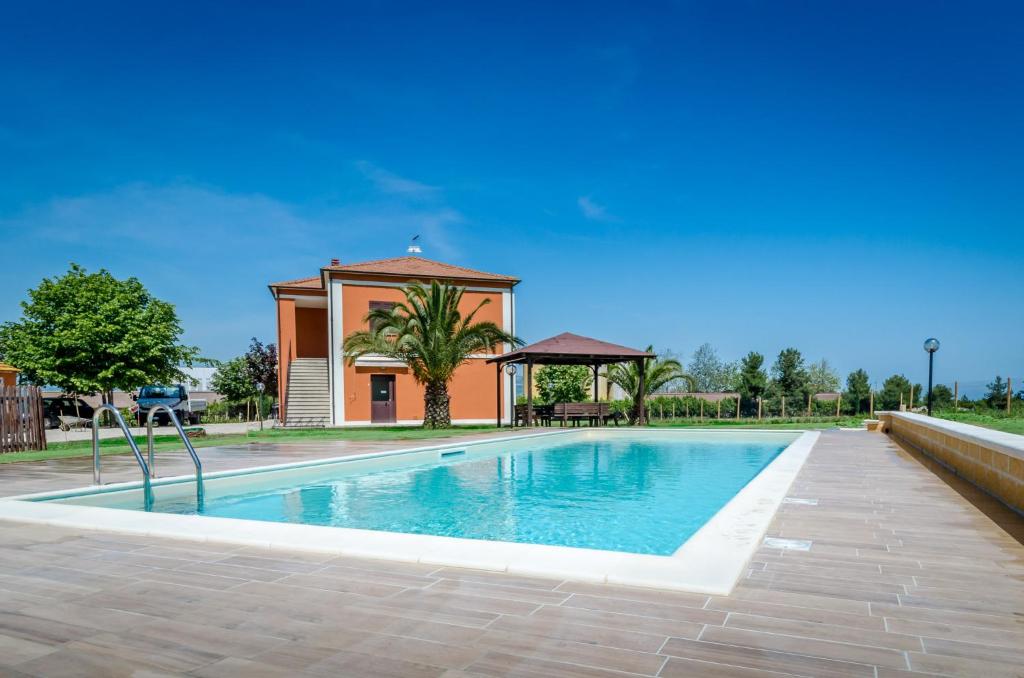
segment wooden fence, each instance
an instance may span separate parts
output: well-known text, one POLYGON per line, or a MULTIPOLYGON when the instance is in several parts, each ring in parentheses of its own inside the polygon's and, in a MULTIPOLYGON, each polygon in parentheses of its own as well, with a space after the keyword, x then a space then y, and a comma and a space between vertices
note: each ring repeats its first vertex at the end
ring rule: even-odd
POLYGON ((43 403, 41 391, 38 387, 24 386, 0 386, 0 453, 30 450, 46 450, 46 439, 43 412, 43 403))

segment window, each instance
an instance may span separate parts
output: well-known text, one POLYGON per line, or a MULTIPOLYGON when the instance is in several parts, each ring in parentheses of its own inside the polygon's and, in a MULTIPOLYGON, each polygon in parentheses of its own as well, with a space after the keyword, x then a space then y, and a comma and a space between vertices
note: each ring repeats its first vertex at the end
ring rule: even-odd
POLYGON ((180 387, 176 386, 146 386, 141 389, 138 398, 183 398, 180 387))
MULTIPOLYGON (((369 311, 380 310, 390 310, 395 306, 395 302, 373 301, 369 301, 369 311)), ((370 332, 375 331, 379 325, 379 322, 371 320, 370 325, 370 332)))

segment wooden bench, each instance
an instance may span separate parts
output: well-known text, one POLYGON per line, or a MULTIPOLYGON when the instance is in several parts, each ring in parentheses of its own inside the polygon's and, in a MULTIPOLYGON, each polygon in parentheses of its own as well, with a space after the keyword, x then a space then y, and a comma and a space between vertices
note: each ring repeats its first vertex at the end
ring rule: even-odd
MULTIPOLYGON (((536 403, 533 407, 533 425, 551 426, 553 406, 549 405, 537 405, 536 403)), ((515 426, 525 426, 527 404, 516 404, 514 410, 515 426)))
POLYGON ((609 403, 604 402, 592 403, 561 403, 553 406, 552 419, 559 422, 561 426, 567 426, 570 422, 577 427, 581 421, 587 420, 591 426, 607 423, 610 418, 618 425, 620 415, 611 412, 609 403))

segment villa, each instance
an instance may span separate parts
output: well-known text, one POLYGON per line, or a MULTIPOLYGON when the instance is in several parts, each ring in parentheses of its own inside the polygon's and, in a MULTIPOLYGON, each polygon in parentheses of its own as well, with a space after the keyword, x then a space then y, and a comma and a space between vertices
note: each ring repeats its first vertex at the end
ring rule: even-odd
MULTIPOLYGON (((377 424, 421 424, 423 419, 423 390, 403 363, 376 356, 365 356, 348 365, 343 352, 343 339, 354 331, 367 329, 365 318, 370 309, 385 307, 404 300, 401 288, 409 283, 437 281, 456 284, 466 289, 461 308, 466 313, 486 299, 490 302, 476 314, 477 321, 491 321, 513 335, 515 327, 515 287, 520 281, 516 277, 479 271, 414 256, 347 264, 334 259, 315 276, 269 284, 270 291, 276 302, 278 331, 280 419, 287 425, 359 426, 377 424)), ((453 424, 491 423, 499 406, 508 420, 511 406, 502 395, 509 392, 509 376, 504 374, 499 396, 496 371, 485 363, 493 354, 474 355, 472 359, 458 370, 449 387, 453 424)))

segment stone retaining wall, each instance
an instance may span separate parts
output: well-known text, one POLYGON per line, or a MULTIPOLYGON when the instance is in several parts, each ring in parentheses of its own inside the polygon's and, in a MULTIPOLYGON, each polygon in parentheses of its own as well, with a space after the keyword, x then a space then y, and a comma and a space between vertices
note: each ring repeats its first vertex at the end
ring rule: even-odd
POLYGON ((1002 501, 1018 512, 1024 513, 1024 437, 974 426, 906 412, 879 412, 878 416, 882 423, 882 429, 893 438, 922 452, 1002 501))

